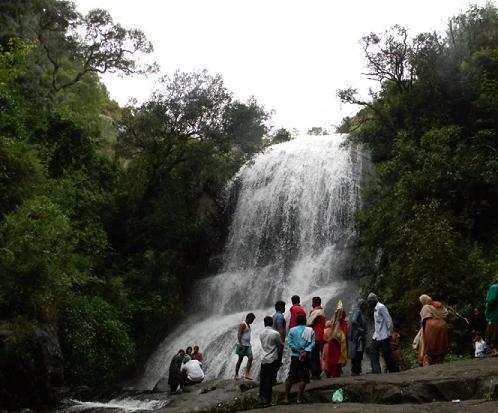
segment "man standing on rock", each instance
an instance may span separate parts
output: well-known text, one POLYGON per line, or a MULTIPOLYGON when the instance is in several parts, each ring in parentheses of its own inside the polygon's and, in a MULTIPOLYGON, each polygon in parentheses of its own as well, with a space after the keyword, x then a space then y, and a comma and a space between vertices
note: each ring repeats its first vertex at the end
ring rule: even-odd
POLYGON ((262 357, 260 373, 260 399, 263 406, 268 406, 271 404, 272 396, 272 390, 276 377, 278 371, 281 365, 279 358, 280 349, 284 346, 280 336, 279 332, 273 329, 273 318, 267 315, 264 319, 264 331, 260 334, 260 338, 262 349, 262 357))
POLYGON ((384 304, 380 303, 377 297, 374 293, 370 293, 367 298, 368 305, 374 308, 374 332, 372 338, 372 343, 370 351, 370 357, 373 374, 381 374, 380 359, 380 352, 382 352, 387 368, 388 372, 397 372, 399 369, 393 357, 390 345, 390 339, 393 329, 393 324, 392 319, 387 308, 384 304))
POLYGON ((300 297, 296 295, 295 295, 291 297, 291 299, 292 305, 290 309, 290 314, 289 327, 288 325, 289 330, 297 325, 297 317, 300 315, 304 315, 305 319, 306 317, 306 311, 300 304, 300 297))
MULTIPOLYGON (((286 321, 284 316, 285 308, 285 301, 277 301, 275 305, 275 313, 273 316, 273 327, 280 335, 282 343, 285 343, 286 334, 287 332, 286 325, 286 321)), ((278 359, 281 367, 282 363, 283 351, 283 345, 279 350, 278 359)))
POLYGON ((285 397, 284 402, 288 403, 291 389, 294 384, 299 384, 297 402, 300 403, 303 401, 303 396, 306 384, 310 382, 310 354, 315 344, 314 333, 313 329, 306 326, 306 316, 300 313, 297 317, 297 326, 290 329, 287 338, 287 344, 291 351, 291 362, 288 377, 285 386, 285 397))
POLYGON ((324 339, 324 334, 326 319, 323 308, 321 304, 321 297, 313 297, 312 302, 312 309, 307 321, 307 325, 313 328, 315 336, 315 345, 311 354, 311 366, 310 364, 311 374, 313 379, 319 379, 322 373, 321 362, 322 354, 325 342, 324 339))
POLYGON ((350 331, 350 345, 351 371, 352 375, 360 375, 362 372, 362 365, 363 355, 366 345, 367 320, 365 315, 367 307, 367 302, 361 298, 358 302, 357 307, 353 310, 350 321, 351 330, 350 331))
POLYGON ((486 302, 485 316, 488 323, 488 338, 490 346, 492 351, 490 355, 494 357, 498 356, 498 282, 496 282, 490 286, 487 293, 486 302))
POLYGON ((244 378, 251 380, 250 372, 253 360, 252 348, 251 343, 251 325, 255 319, 255 315, 253 313, 249 313, 246 317, 245 321, 239 325, 238 332, 238 341, 236 349, 236 353, 238 356, 238 360, 236 366, 235 377, 236 381, 239 377, 239 371, 244 357, 248 357, 246 368, 246 372, 244 378))

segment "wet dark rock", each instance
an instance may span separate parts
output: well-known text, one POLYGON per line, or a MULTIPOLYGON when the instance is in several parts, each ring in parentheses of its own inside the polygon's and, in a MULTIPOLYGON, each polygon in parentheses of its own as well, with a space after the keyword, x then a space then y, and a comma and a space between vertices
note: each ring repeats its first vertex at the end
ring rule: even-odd
POLYGON ((3 330, 0 334, 0 405, 8 409, 18 409, 50 405, 57 403, 62 399, 64 382, 62 353, 57 336, 48 329, 33 328, 22 332, 3 330))
MULTIPOLYGON (((325 403, 323 410, 338 407, 330 403, 331 393, 339 388, 343 389, 348 401, 349 410, 338 410, 355 412, 359 411, 359 406, 372 407, 374 411, 419 411, 414 408, 409 410, 410 405, 424 406, 420 411, 467 411, 460 406, 472 406, 465 400, 483 399, 488 400, 485 411, 478 401, 471 411, 481 411, 498 412, 498 408, 494 410, 489 410, 490 406, 497 406, 492 400, 498 399, 498 359, 483 359, 458 362, 410 370, 395 374, 367 375, 313 381, 308 385, 305 395, 306 402, 316 404, 325 403), (460 410, 446 410, 440 408, 441 404, 452 408, 455 403, 460 410), (397 406, 399 410, 387 409, 386 405, 397 406), (461 400, 460 404, 451 400, 461 400)), ((170 405, 161 412, 230 412, 254 409, 258 403, 258 388, 241 391, 241 385, 258 386, 255 382, 236 382, 232 380, 221 380, 216 382, 216 390, 204 394, 188 393, 177 396, 172 396, 170 405)), ((281 384, 274 387, 274 401, 278 403, 282 402, 285 385, 281 384)), ((266 411, 285 412, 287 407, 280 405, 266 411)), ((211 386, 213 382, 207 382, 204 387, 211 386)))
POLYGON ((251 413, 323 413, 333 412, 350 413, 415 413, 429 412, 448 413, 458 412, 487 413, 498 412, 498 402, 481 400, 471 400, 460 402, 438 402, 419 404, 387 405, 379 404, 363 404, 357 403, 329 404, 319 404, 291 405, 285 406, 281 405, 269 408, 251 410, 251 413))
MULTIPOLYGON (((274 387, 274 402, 279 405, 261 411, 266 412, 292 413, 312 411, 317 413, 335 410, 342 412, 427 412, 498 412, 498 357, 481 360, 470 360, 410 370, 395 374, 367 375, 313 381, 307 387, 305 395, 306 405, 282 405, 284 390, 283 383, 274 387), (348 402, 338 405, 330 403, 332 393, 339 388, 343 389, 348 402)), ((256 381, 238 380, 212 380, 193 386, 187 387, 183 393, 172 395, 162 391, 144 392, 139 391, 122 393, 120 397, 126 397, 141 400, 169 400, 168 406, 155 411, 161 413, 214 412, 259 411, 255 410, 258 406, 258 385, 256 381)), ((100 408, 91 410, 95 412, 108 413, 109 409, 100 408)), ((295 401, 295 392, 290 399, 295 401)))

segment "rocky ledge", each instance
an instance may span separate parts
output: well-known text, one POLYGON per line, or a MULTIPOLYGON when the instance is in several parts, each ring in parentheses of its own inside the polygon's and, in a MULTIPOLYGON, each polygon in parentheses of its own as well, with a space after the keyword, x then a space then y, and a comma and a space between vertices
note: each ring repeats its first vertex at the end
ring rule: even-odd
MULTIPOLYGON (((265 409, 264 412, 324 411, 332 409, 343 412, 377 411, 382 412, 464 411, 489 412, 498 412, 498 366, 498 357, 479 360, 470 360, 414 369, 394 374, 367 375, 313 381, 307 387, 305 395, 306 405, 282 405, 284 386, 281 384, 274 387, 274 402, 277 406, 265 409), (330 403, 332 393, 339 388, 343 389, 346 398, 345 402, 339 405, 330 403)), ((126 397, 144 401, 168 400, 167 406, 154 411, 168 413, 201 412, 232 412, 258 409, 258 395, 257 382, 226 380, 215 380, 190 387, 182 394, 170 396, 158 385, 154 392, 127 394, 126 397)), ((106 409, 93 410, 102 412, 106 409)))

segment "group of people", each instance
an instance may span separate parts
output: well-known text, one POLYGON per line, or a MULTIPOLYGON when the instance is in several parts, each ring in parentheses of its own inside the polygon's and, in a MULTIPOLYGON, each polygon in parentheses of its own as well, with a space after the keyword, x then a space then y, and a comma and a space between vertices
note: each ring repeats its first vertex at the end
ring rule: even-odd
MULTIPOLYGON (((395 330, 391 316, 387 308, 373 292, 365 299, 360 299, 348 318, 341 300, 339 301, 331 318, 327 318, 319 296, 312 299, 312 307, 308 313, 300 303, 300 297, 296 295, 291 298, 290 316, 288 323, 285 317, 286 303, 279 300, 275 305, 275 314, 264 317, 264 329, 260 335, 262 351, 260 374, 260 396, 262 404, 271 404, 272 392, 279 369, 283 366, 284 347, 288 347, 290 354, 289 370, 285 386, 285 402, 289 401, 289 395, 293 385, 298 384, 298 403, 302 401, 306 385, 312 379, 320 379, 322 374, 329 378, 342 376, 344 366, 351 360, 351 375, 362 374, 363 355, 368 353, 372 374, 382 373, 380 359, 382 354, 387 372, 399 372, 400 350, 400 334, 395 330)), ((421 304, 420 317, 420 329, 413 342, 413 348, 417 353, 418 363, 422 366, 442 363, 449 349, 448 328, 447 324, 448 310, 442 303, 424 294, 418 298, 421 304)), ((476 308, 467 323, 473 326, 475 357, 487 356, 487 346, 494 356, 498 355, 498 282, 490 287, 487 297, 485 319, 476 308), (484 340, 486 329, 488 341, 484 340)), ((201 382, 205 377, 202 367, 203 357, 197 346, 179 350, 171 362, 169 374, 169 384, 173 393, 185 386, 201 382)), ((236 351, 238 357, 234 376, 238 380, 243 359, 248 358, 243 378, 252 380, 251 371, 253 361, 251 327, 257 316, 250 312, 238 327, 236 351)))
POLYGON ((200 383, 204 380, 205 375, 202 366, 204 360, 203 355, 200 351, 199 346, 190 347, 190 346, 185 349, 180 349, 170 362, 168 383, 172 394, 182 390, 184 386, 200 383))
MULTIPOLYGON (((431 364, 443 362, 445 356, 448 350, 449 344, 446 319, 448 315, 448 310, 439 302, 426 295, 421 295, 420 300, 423 306, 420 313, 421 321, 421 328, 414 341, 413 348, 418 350, 418 363, 423 366, 431 364)), ((455 311, 455 315, 460 316, 468 325, 472 340, 473 353, 475 358, 494 357, 498 357, 498 282, 491 285, 488 290, 486 300, 486 305, 484 315, 478 307, 474 308, 470 316, 462 317, 455 311)))
MULTIPOLYGON (((266 405, 271 403, 273 386, 282 363, 285 345, 290 349, 290 361, 288 377, 286 381, 285 402, 288 402, 290 392, 294 384, 298 384, 297 403, 302 401, 306 385, 312 379, 320 379, 322 375, 329 377, 340 377, 349 358, 351 362, 351 374, 356 375, 362 374, 362 364, 364 353, 369 353, 372 374, 381 373, 381 355, 384 360, 387 372, 399 372, 399 335, 394 329, 393 321, 387 308, 374 293, 370 293, 365 301, 361 298, 349 318, 340 300, 331 318, 327 318, 320 297, 313 297, 311 309, 308 314, 301 304, 299 296, 292 296, 288 326, 284 314, 286 305, 282 300, 275 303, 275 315, 264 317, 264 329, 260 336, 262 352, 260 375, 260 395, 261 403, 266 405)), ((420 297, 421 306, 421 325, 416 348, 419 353, 421 366, 442 362, 448 349, 448 339, 446 321, 447 311, 441 303, 433 300, 426 294, 420 297)), ((244 378, 252 379, 250 373, 252 365, 251 326, 255 319, 255 314, 248 313, 244 322, 239 325, 236 352, 238 359, 234 378, 239 379, 239 373, 243 359, 247 357, 244 378)))

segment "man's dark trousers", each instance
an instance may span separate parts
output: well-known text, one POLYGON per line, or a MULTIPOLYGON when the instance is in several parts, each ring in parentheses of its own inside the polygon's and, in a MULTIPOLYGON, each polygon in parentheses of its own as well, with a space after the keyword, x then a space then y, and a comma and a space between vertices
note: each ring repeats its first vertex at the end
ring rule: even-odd
POLYGON ((260 398, 263 404, 270 404, 272 399, 272 391, 274 380, 279 369, 281 364, 278 359, 271 363, 262 363, 260 371, 260 398))
POLYGON ((372 343, 370 351, 370 356, 372 371, 373 374, 381 374, 380 357, 380 353, 381 351, 386 364, 388 372, 395 372, 400 371, 394 358, 390 346, 390 340, 391 339, 387 338, 383 340, 372 340, 372 343))

